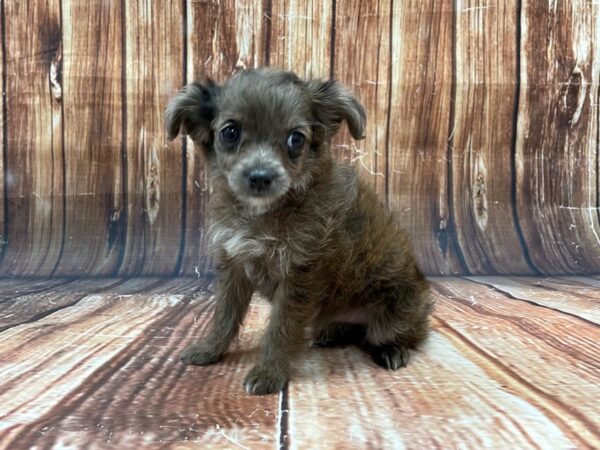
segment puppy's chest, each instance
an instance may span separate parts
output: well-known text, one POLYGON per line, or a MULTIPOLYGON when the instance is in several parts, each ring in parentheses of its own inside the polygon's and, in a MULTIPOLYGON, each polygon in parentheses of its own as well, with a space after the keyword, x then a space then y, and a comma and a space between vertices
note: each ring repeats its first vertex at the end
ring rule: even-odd
POLYGON ((224 227, 212 231, 212 243, 220 247, 225 252, 227 256, 235 260, 243 266, 249 278, 255 282, 259 282, 266 278, 278 278, 287 275, 294 264, 301 263, 301 259, 290 245, 289 240, 273 232, 262 232, 252 233, 246 230, 224 227))

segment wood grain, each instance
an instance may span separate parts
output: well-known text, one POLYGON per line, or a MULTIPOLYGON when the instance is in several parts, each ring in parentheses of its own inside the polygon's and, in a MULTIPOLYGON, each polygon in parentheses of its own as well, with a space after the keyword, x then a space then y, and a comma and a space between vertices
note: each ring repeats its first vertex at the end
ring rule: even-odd
POLYGON ((309 0, 304 2, 300 0, 290 0, 286 2, 273 2, 271 15, 272 19, 271 29, 269 65, 296 72, 301 78, 330 78, 332 65, 332 27, 334 4, 333 0, 321 1, 309 0))
POLYGON ((53 287, 50 282, 44 291, 38 292, 14 294, 0 302, 0 332, 31 322, 39 320, 52 313, 77 304, 82 299, 89 294, 102 291, 105 287, 115 287, 124 282, 120 280, 106 279, 90 279, 71 283, 64 281, 53 287))
POLYGON ((35 2, 0 1, 2 105, 0 139, 0 276, 197 275, 214 269, 205 246, 208 190, 203 152, 186 139, 165 143, 161 117, 166 99, 185 83, 205 74, 222 81, 238 69, 266 65, 297 71, 301 77, 335 77, 351 88, 369 109, 367 140, 355 142, 344 128, 332 145, 336 158, 352 162, 394 212, 410 234, 421 266, 429 274, 600 274, 600 176, 598 152, 600 144, 600 66, 596 48, 600 38, 600 5, 589 1, 557 2, 456 0, 360 1, 249 0, 152 2, 148 0, 103 1, 43 0, 35 2))
MULTIPOLYGON (((5 156, 7 149, 7 144, 5 139, 6 121, 7 120, 5 112, 6 104, 6 91, 5 80, 6 76, 4 47, 6 45, 0 43, 0 62, 1 66, 0 81, 0 91, 2 94, 0 101, 0 200, 0 266, 6 250, 8 225, 7 217, 5 217, 5 212, 8 201, 5 191, 5 156)), ((3 3, 0 2, 0 37, 4 43, 6 40, 5 12, 3 3)))
POLYGON ((122 2, 62 0, 63 37, 63 81, 65 177, 66 208, 65 239, 62 255, 55 275, 105 275, 113 273, 118 269, 124 242, 123 161, 122 71, 123 65, 122 42, 122 2))
MULTIPOLYGON (((267 64, 267 49, 270 24, 270 19, 267 2, 259 0, 236 2, 228 0, 220 2, 205 2, 187 1, 187 40, 186 75, 188 82, 197 79, 201 76, 210 76, 219 83, 230 77, 236 70, 255 67, 267 64)), ((206 237, 205 232, 208 225, 208 183, 203 149, 195 147, 192 141, 188 138, 185 144, 185 203, 186 207, 185 240, 179 272, 186 275, 196 275, 213 269, 211 260, 207 255, 206 237)))
POLYGON ((598 212, 598 121, 600 106, 598 100, 600 66, 592 44, 600 41, 600 17, 597 4, 583 0, 563 3, 523 1, 521 50, 521 89, 518 120, 517 159, 517 189, 518 213, 527 246, 533 262, 543 273, 597 273, 600 269, 600 226, 598 212))
POLYGON ((119 271, 126 274, 172 274, 177 268, 182 238, 183 204, 181 180, 183 167, 181 140, 168 145, 164 129, 164 112, 167 100, 184 84, 184 34, 185 20, 182 2, 139 0, 127 0, 125 4, 125 54, 127 58, 126 71, 126 129, 127 173, 127 228, 123 260, 119 271))
POLYGON ((366 139, 361 141, 354 141, 345 126, 332 144, 332 149, 338 160, 344 160, 354 164, 364 178, 369 180, 382 200, 386 197, 387 145, 388 140, 387 117, 389 110, 390 86, 391 82, 389 69, 391 61, 390 45, 391 3, 382 0, 371 2, 337 2, 335 17, 335 44, 332 76, 353 90, 355 94, 368 111, 366 139), (357 55, 364 56, 357 59, 357 55))
POLYGON ((255 297, 239 337, 222 362, 210 367, 183 366, 177 359, 182 347, 205 333, 213 311, 211 279, 187 278, 171 279, 149 278, 77 280, 42 287, 39 281, 8 281, 0 298, 0 322, 10 321, 13 313, 21 316, 0 333, 0 449, 73 447, 78 448, 296 448, 597 448, 600 444, 600 419, 596 411, 600 382, 597 357, 600 343, 600 326, 582 319, 577 300, 569 314, 538 304, 541 291, 560 292, 567 299, 582 295, 600 301, 600 296, 577 280, 510 277, 512 295, 500 292, 502 277, 495 278, 496 289, 485 279, 433 278, 435 306, 432 335, 422 351, 414 354, 409 367, 393 373, 379 368, 358 348, 309 349, 296 363, 291 384, 281 395, 255 397, 244 394, 241 381, 253 363, 269 310, 268 303, 255 297), (14 287, 14 299, 7 287, 14 287))
POLYGON ((454 114, 449 140, 452 151, 452 207, 459 246, 468 272, 477 274, 508 273, 532 274, 521 245, 518 225, 514 220, 512 165, 511 150, 514 137, 518 58, 516 54, 518 36, 515 32, 519 19, 518 0, 506 1, 460 0, 456 3, 455 62, 455 77, 454 114))
MULTIPOLYGON (((70 446, 92 448, 118 447, 131 448, 141 445, 153 448, 183 448, 200 444, 214 448, 226 448, 236 444, 248 448, 273 447, 278 401, 276 396, 257 398, 243 395, 242 379, 252 360, 247 352, 233 348, 228 359, 219 365, 207 368, 185 366, 178 361, 178 352, 204 329, 212 307, 206 283, 192 279, 156 284, 156 280, 142 281, 138 279, 123 284, 117 289, 104 289, 103 294, 87 295, 74 306, 56 312, 32 325, 24 325, 2 333, 0 357, 4 360, 2 382, 2 414, 11 417, 0 425, 2 448, 28 448, 43 440, 46 446, 70 446), (25 391, 17 389, 33 370, 34 378, 45 382, 25 391), (25 341, 29 347, 27 354, 21 350, 25 341)), ((255 347, 257 333, 245 326, 239 339, 244 348, 255 347)), ((261 324, 266 310, 258 304, 252 308, 249 318, 252 323, 261 324)))
POLYGON ((2 279, 0 286, 0 302, 2 302, 23 295, 27 295, 42 292, 73 281, 73 279, 63 278, 35 278, 31 279, 23 278, 14 278, 10 279, 2 279))
POLYGON ((600 287, 600 277, 596 276, 569 276, 567 277, 554 277, 554 279, 563 280, 571 280, 586 286, 600 287))
POLYGON ((219 82, 230 76, 237 70, 255 67, 266 63, 265 59, 268 42, 268 24, 269 20, 266 2, 259 0, 249 0, 242 2, 228 0, 219 2, 201 2, 187 1, 188 35, 187 74, 190 81, 202 75, 212 76, 219 82))
POLYGON ((597 413, 597 405, 588 401, 600 394, 598 376, 600 367, 597 357, 600 346, 600 327, 577 317, 508 297, 468 281, 440 279, 435 285, 437 294, 436 316, 441 318, 444 332, 456 345, 471 349, 480 355, 481 363, 487 361, 486 373, 495 378, 510 391, 537 408, 553 421, 567 439, 572 442, 569 447, 597 448, 600 444, 600 417, 597 413))
POLYGON ((576 280, 570 279, 559 280, 551 278, 499 277, 475 277, 474 281, 490 286, 512 297, 578 316, 594 323, 600 326, 600 295, 597 287, 582 284, 576 280))
POLYGON ((56 0, 46 0, 32 3, 22 2, 6 2, 4 7, 6 60, 6 131, 6 164, 4 168, 8 217, 7 248, 1 269, 6 275, 47 276, 53 272, 60 256, 64 229, 64 213, 62 98, 62 56, 60 2, 56 0))
POLYGON ((523 399, 493 373, 489 372, 490 364, 481 360, 476 352, 452 341, 438 324, 423 352, 414 357, 408 369, 395 372, 387 372, 376 367, 367 356, 352 348, 311 353, 310 362, 305 363, 299 380, 290 387, 290 448, 508 448, 569 448, 570 438, 543 410, 523 399), (335 423, 335 431, 325 425, 335 423))
MULTIPOLYGON (((320 446, 331 448, 372 447, 428 448, 595 448, 600 440, 595 403, 585 396, 598 395, 598 374, 595 353, 600 332, 599 328, 572 317, 510 299, 488 288, 457 279, 440 278, 435 281, 436 308, 433 334, 423 351, 415 356, 408 369, 394 373, 376 369, 368 357, 353 349, 314 351, 303 361, 297 381, 290 386, 289 400, 290 418, 288 443, 291 448, 308 448, 320 446), (335 423, 337 432, 333 432, 322 423, 335 423)), ((523 279, 523 284, 529 286, 542 279, 523 279)))
POLYGON ((452 38, 453 12, 452 5, 431 0, 425 1, 410 1, 395 2, 392 14, 392 44, 391 88, 388 179, 389 183, 388 201, 391 208, 398 213, 399 221, 410 233, 413 238, 416 253, 422 266, 428 273, 448 274, 464 272, 464 268, 460 262, 449 202, 452 188, 449 184, 448 173, 448 130, 451 119, 452 79, 452 38))

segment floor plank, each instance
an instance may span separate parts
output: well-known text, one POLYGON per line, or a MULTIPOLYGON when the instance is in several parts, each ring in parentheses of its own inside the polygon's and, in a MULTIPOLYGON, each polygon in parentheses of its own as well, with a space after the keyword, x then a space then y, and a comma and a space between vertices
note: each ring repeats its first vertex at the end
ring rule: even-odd
POLYGON ((13 296, 7 296, 0 304, 0 333, 14 326, 39 319, 63 308, 75 305, 78 301, 91 293, 99 292, 108 287, 114 287, 123 284, 124 280, 113 280, 107 279, 97 280, 92 279, 73 282, 66 282, 56 285, 51 285, 42 290, 33 290, 27 289, 13 296))
POLYGON ((584 285, 595 287, 600 287, 600 277, 595 277, 573 276, 570 276, 566 277, 557 277, 553 279, 564 280, 573 281, 578 283, 584 285))
POLYGON ((441 331, 464 351, 471 351, 478 354, 490 364, 489 375, 495 377, 523 399, 541 410, 559 426, 567 438, 581 445, 594 448, 600 447, 600 417, 597 404, 590 398, 600 398, 600 327, 579 317, 511 298, 488 287, 467 280, 455 279, 445 281, 435 280, 436 316, 444 326, 441 331))
POLYGON ((239 337, 222 362, 208 368, 181 365, 177 356, 186 345, 204 334, 212 316, 213 302, 211 280, 191 278, 175 279, 124 279, 13 281, 0 286, 0 360, 0 449, 59 448, 103 449, 108 448, 296 448, 502 448, 537 449, 600 448, 600 411, 596 399, 600 397, 600 327, 592 321, 598 295, 588 280, 571 278, 434 278, 432 282, 436 306, 431 337, 423 350, 415 354, 408 368, 395 372, 382 371, 359 348, 309 349, 295 365, 293 380, 283 394, 261 397, 247 396, 241 382, 253 363, 269 311, 266 301, 255 298, 239 337))
POLYGON ((33 294, 45 291, 61 285, 70 283, 74 281, 73 279, 64 278, 42 279, 0 278, 0 303, 8 299, 14 298, 22 295, 33 294))
POLYGON ((131 280, 117 288, 85 296, 74 305, 60 310, 35 322, 14 327, 0 334, 0 448, 30 448, 36 446, 82 448, 137 448, 141 445, 157 448, 168 448, 201 442, 213 448, 232 446, 234 441, 248 448, 272 447, 275 440, 278 397, 248 397, 242 391, 242 381, 253 360, 251 348, 256 347, 259 334, 252 328, 264 322, 265 306, 254 305, 237 344, 223 363, 209 368, 191 367, 178 363, 179 352, 204 330, 211 313, 210 291, 196 279, 156 284, 156 280, 145 281, 131 280))
POLYGON ((523 399, 495 377, 488 374, 475 354, 457 346, 445 335, 438 322, 425 350, 414 356, 409 369, 390 373, 375 366, 368 357, 353 348, 313 352, 297 379, 290 387, 290 422, 289 431, 291 448, 473 448, 536 448, 556 444, 558 448, 569 448, 569 438, 543 411, 523 399), (324 424, 336 424, 334 432, 324 424))
POLYGON ((562 311, 583 318, 600 325, 600 290, 592 286, 582 284, 574 279, 562 278, 564 279, 531 277, 501 277, 497 276, 491 277, 481 276, 483 277, 466 277, 470 280, 490 286, 512 297, 562 311))

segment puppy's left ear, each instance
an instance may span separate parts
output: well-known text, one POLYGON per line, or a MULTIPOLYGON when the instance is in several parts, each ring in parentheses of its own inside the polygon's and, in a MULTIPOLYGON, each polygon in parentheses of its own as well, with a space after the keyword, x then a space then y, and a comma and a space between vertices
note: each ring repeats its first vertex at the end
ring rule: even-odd
POLYGON ((341 84, 334 80, 325 80, 308 80, 307 86, 312 98, 313 112, 319 122, 322 123, 327 131, 327 137, 333 136, 339 129, 341 122, 345 120, 347 124, 352 137, 358 140, 365 138, 366 114, 365 109, 355 97, 345 88, 341 84))
POLYGON ((188 84, 175 95, 168 103, 165 113, 165 124, 168 137, 171 140, 175 139, 179 134, 189 135, 194 141, 200 144, 208 145, 211 140, 211 134, 210 125, 216 114, 216 100, 221 88, 210 79, 206 79, 188 84))

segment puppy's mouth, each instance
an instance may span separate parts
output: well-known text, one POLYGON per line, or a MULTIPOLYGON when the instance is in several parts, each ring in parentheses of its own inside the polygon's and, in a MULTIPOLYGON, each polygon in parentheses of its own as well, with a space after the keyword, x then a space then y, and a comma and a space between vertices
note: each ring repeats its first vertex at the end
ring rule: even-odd
POLYGON ((256 213, 263 213, 269 210, 273 204, 289 190, 291 183, 289 177, 283 168, 278 165, 260 165, 252 167, 238 167, 231 172, 227 178, 229 185, 236 196, 240 201, 248 206, 256 213))

